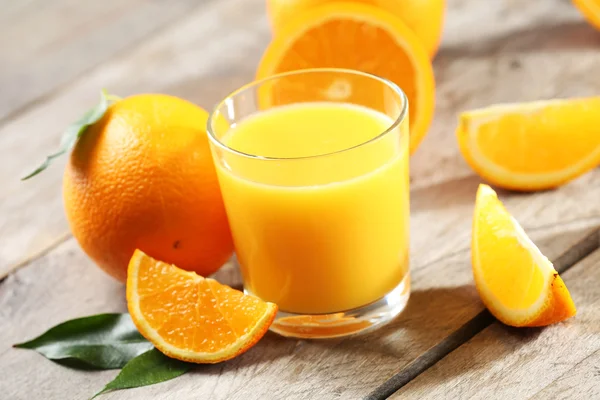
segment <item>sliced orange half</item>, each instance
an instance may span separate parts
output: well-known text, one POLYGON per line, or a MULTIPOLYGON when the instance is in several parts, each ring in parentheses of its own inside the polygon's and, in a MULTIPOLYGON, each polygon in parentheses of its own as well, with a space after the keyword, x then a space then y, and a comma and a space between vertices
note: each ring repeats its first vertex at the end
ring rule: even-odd
POLYGON ((459 118, 459 125, 456 133, 460 149, 465 159, 476 172, 492 184, 509 189, 525 191, 554 188, 579 176, 600 164, 600 97, 592 98, 543 101, 530 103, 498 105, 463 113, 459 118))
POLYGON ((269 328, 277 312, 277 306, 223 285, 212 279, 206 279, 196 274, 156 260, 136 249, 128 267, 127 292, 128 308, 133 321, 142 335, 167 356, 185 361, 199 363, 216 363, 230 359, 246 351, 259 341, 269 328))
POLYGON ((589 23, 596 28, 600 30, 600 0, 572 0, 574 4, 580 11, 589 23))
MULTIPOLYGON (((277 73, 310 68, 336 68, 353 69, 383 77, 397 84, 407 95, 409 104, 410 148, 414 152, 426 133, 431 123, 434 108, 435 86, 433 72, 429 57, 417 37, 397 16, 371 5, 355 3, 337 2, 310 8, 297 14, 279 31, 266 50, 257 71, 257 78, 264 78, 277 73)), ((311 83, 321 88, 319 92, 325 95, 324 101, 332 100, 372 106, 364 103, 367 98, 382 102, 388 101, 380 89, 358 84, 350 79, 343 80, 333 74, 331 78, 311 83)), ((286 103, 305 100, 304 81, 292 82, 293 87, 286 91, 279 84, 271 95, 271 104, 286 103), (282 102, 281 93, 285 91, 286 95, 282 102), (295 92, 298 98, 293 98, 295 92)), ((374 109, 384 108, 373 104, 374 109)))
MULTIPOLYGON (((436 54, 442 34, 446 4, 446 0, 351 0, 355 2, 374 5, 395 15, 402 19, 421 41, 431 58, 436 54)), ((275 36, 296 14, 309 8, 328 3, 340 2, 337 0, 266 0, 267 12, 275 36)))
POLYGON ((544 326, 565 320, 576 313, 575 306, 563 281, 551 263, 532 242, 515 219, 511 216, 497 197, 496 193, 488 185, 480 185, 477 195, 472 232, 472 264, 475 283, 480 296, 484 304, 497 319, 510 326, 521 327, 544 326))

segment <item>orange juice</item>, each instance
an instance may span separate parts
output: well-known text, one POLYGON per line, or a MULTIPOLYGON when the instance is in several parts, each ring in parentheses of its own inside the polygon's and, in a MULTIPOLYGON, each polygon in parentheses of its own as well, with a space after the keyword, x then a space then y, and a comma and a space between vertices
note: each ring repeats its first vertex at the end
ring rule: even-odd
POLYGON ((310 102, 277 107, 250 115, 231 127, 222 139, 222 143, 234 150, 257 157, 226 154, 216 166, 246 290, 265 300, 277 303, 281 310, 292 313, 315 314, 339 312, 360 307, 380 299, 400 284, 408 273, 409 182, 408 177, 408 132, 384 133, 387 129, 406 130, 407 122, 391 127, 394 121, 384 114, 361 106, 341 103, 310 102))

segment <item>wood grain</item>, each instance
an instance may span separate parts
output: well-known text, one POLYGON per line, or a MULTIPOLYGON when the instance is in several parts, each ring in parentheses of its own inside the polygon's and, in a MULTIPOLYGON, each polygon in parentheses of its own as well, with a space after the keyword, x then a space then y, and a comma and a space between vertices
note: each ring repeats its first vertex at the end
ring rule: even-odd
MULTIPOLYGON (((217 399, 314 398, 360 398, 380 384, 399 366, 404 365, 453 332, 461 321, 468 321, 471 314, 482 310, 472 287, 465 286, 424 290, 416 289, 405 313, 394 323, 369 335, 343 340, 317 341, 300 341, 285 339, 270 333, 249 352, 229 362, 219 365, 198 367, 191 373, 172 381, 149 387, 107 394, 104 398, 125 399, 149 398, 172 399, 213 398, 217 399)), ((53 364, 32 351, 10 348, 10 344, 34 337, 48 328, 67 319, 103 312, 127 311, 124 301, 124 287, 107 276, 82 254, 74 239, 69 239, 51 252, 12 274, 0 287, 0 326, 11 328, 0 330, 0 364, 5 372, 0 380, 0 392, 15 400, 29 400, 33 395, 49 399, 63 399, 67 390, 71 398, 84 398, 101 388, 117 371, 82 373, 53 364)), ((572 234, 560 236, 541 245, 549 254, 556 255, 556 249, 568 249, 586 237, 572 234)), ((236 285, 240 281, 230 267, 219 272, 220 281, 236 285)))
POLYGON ((533 400, 553 400, 588 399, 595 399, 600 398, 600 350, 596 350, 585 358, 576 364, 566 372, 532 397, 533 400))
POLYGON ((181 18, 204 1, 190 0, 171 2, 164 0, 112 0, 81 2, 76 0, 30 1, 4 2, 0 16, 0 84, 2 90, 0 97, 0 121, 39 101, 87 71, 155 34, 165 26, 181 18))
POLYGON ((594 359, 598 360, 600 352, 600 315, 597 311, 600 306, 600 269, 596 267, 600 261, 600 251, 596 251, 562 275, 578 308, 577 316, 565 322, 544 328, 518 329, 495 323, 397 392, 392 398, 403 399, 453 399, 457 398, 480 399, 570 398, 575 399, 593 399, 600 391, 600 377, 594 359))
POLYGON ((262 1, 240 2, 229 0, 206 4, 169 29, 127 53, 75 81, 65 90, 37 106, 0 126, 0 148, 4 151, 0 164, 0 259, 0 278, 45 250, 64 241, 69 233, 63 211, 61 195, 61 178, 65 160, 60 160, 41 175, 22 183, 19 178, 29 172, 58 146, 61 132, 87 109, 98 101, 100 89, 105 88, 121 96, 142 92, 160 92, 179 95, 210 109, 220 98, 252 78, 256 64, 269 35, 262 1))
MULTIPOLYGON (((452 352, 496 321, 494 317, 485 309, 466 323, 407 365, 395 375, 371 392, 367 397, 368 400, 375 400, 387 398, 452 352)), ((567 270, 600 247, 600 230, 596 229, 589 234, 553 261, 555 269, 561 273, 567 270)))
MULTIPOLYGON (((413 292, 406 312, 392 324, 371 334, 343 340, 319 341, 294 341, 270 334, 245 355, 221 365, 201 367, 179 379, 154 386, 109 394, 105 398, 215 399, 314 398, 358 398, 366 395, 477 316, 483 310, 472 284, 469 256, 471 214, 479 178, 473 175, 458 153, 454 137, 456 113, 466 109, 506 101, 517 101, 562 96, 583 96, 600 92, 600 83, 594 76, 600 57, 597 38, 566 1, 531 2, 524 7, 518 2, 506 0, 490 6, 474 0, 451 1, 444 45, 435 65, 438 89, 436 118, 430 133, 411 162, 411 256, 413 292)), ((60 368, 29 351, 10 349, 8 344, 31 337, 63 320, 97 312, 123 310, 122 287, 100 273, 81 252, 72 238, 40 258, 39 253, 65 239, 67 232, 60 200, 61 165, 55 166, 34 181, 23 184, 14 181, 15 174, 23 173, 58 142, 58 131, 96 100, 97 92, 103 86, 122 96, 142 91, 158 91, 182 96, 208 108, 231 90, 252 79, 256 65, 269 36, 262 0, 220 0, 188 14, 185 19, 134 49, 88 73, 59 92, 0 127, 0 148, 8 151, 0 163, 0 215, 0 276, 18 265, 25 265, 0 285, 0 323, 9 330, 0 330, 0 367, 8 372, 0 382, 0 393, 10 393, 16 399, 82 397, 97 391, 114 372, 88 374, 60 368), (10 134, 24 131, 25 136, 10 134)), ((599 225, 600 171, 595 171, 557 190, 529 195, 500 192, 501 199, 548 256, 554 260, 588 236, 599 225)))

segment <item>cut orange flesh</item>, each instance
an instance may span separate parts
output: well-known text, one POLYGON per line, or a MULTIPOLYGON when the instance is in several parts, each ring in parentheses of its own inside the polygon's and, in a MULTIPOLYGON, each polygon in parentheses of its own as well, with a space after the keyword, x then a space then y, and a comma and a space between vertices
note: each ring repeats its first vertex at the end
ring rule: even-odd
MULTIPOLYGON (((446 0, 352 0, 352 2, 372 5, 389 12, 402 19, 420 40, 429 55, 432 59, 437 52, 442 34, 446 4, 446 0)), ((319 5, 339 2, 339 0, 267 0, 267 9, 274 35, 278 34, 297 14, 319 5)))
POLYGON ((460 115, 457 136, 460 149, 465 159, 476 172, 492 184, 509 189, 525 191, 554 188, 575 178, 597 166, 600 162, 600 97, 590 98, 542 101, 530 103, 497 105, 482 109, 466 112, 460 115))
POLYGON ((480 185, 477 195, 473 224, 472 243, 472 264, 475 283, 480 296, 484 304, 497 319, 506 324, 517 327, 543 326, 562 321, 574 315, 576 310, 570 295, 563 281, 551 263, 540 251, 528 237, 515 219, 509 214, 492 189, 486 185, 480 185))
POLYGON ((277 312, 277 306, 223 285, 212 279, 206 279, 196 274, 156 260, 137 249, 130 261, 128 270, 127 291, 128 309, 135 324, 142 335, 167 356, 185 361, 199 363, 216 363, 230 359, 246 351, 261 339, 271 324, 277 312))
MULTIPOLYGON (((409 105, 410 149, 414 152, 426 133, 431 122, 434 108, 435 86, 433 72, 429 58, 415 34, 396 16, 375 6, 347 2, 316 6, 298 14, 279 32, 266 49, 257 72, 258 80, 279 73, 302 69, 319 68, 340 68, 357 70, 385 78, 397 84, 407 95, 409 105)), ((323 95, 322 101, 339 101, 364 105, 385 112, 389 105, 389 100, 378 86, 359 85, 351 79, 341 78, 332 74, 330 78, 311 83, 311 88, 317 87, 323 95)), ((297 82, 290 82, 291 87, 272 91, 270 105, 287 104, 296 101, 306 101, 306 81, 299 77, 297 82), (285 99, 280 95, 285 91, 285 99)))

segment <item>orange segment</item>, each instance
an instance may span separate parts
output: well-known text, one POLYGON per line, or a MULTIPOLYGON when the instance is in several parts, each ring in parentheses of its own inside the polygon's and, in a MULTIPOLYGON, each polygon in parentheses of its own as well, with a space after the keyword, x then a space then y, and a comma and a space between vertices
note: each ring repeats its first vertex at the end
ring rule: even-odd
POLYGON ((136 250, 129 264, 127 286, 127 299, 129 311, 138 331, 163 353, 170 357, 186 361, 200 363, 215 363, 230 359, 249 349, 266 333, 277 312, 277 306, 223 285, 212 279, 206 279, 196 274, 156 260, 136 250))
POLYGON ((480 185, 477 195, 472 234, 472 266, 476 287, 483 302, 493 315, 503 323, 513 326, 543 326, 558 322, 575 315, 576 309, 567 288, 549 260, 545 257, 529 238, 515 219, 511 216, 497 197, 496 193, 488 185, 480 185))
POLYGON ((530 103, 499 105, 463 113, 459 118, 459 126, 456 133, 461 152, 472 168, 488 181, 500 187, 517 190, 540 190, 556 187, 571 180, 597 166, 600 162, 600 97, 593 98, 543 101, 530 103))
MULTIPOLYGON (((353 3, 334 3, 314 7, 296 15, 276 36, 265 51, 257 72, 257 78, 264 78, 274 74, 300 69, 325 67, 353 69, 373 74, 394 81, 406 94, 409 101, 410 142, 411 152, 415 150, 427 131, 433 117, 435 86, 432 67, 428 57, 417 37, 400 19, 392 14, 373 6, 353 3)), ((365 105, 365 99, 385 100, 382 94, 366 87, 361 91, 353 82, 333 78, 316 84, 322 87, 323 100, 344 101, 365 105)), ((271 94, 271 103, 286 103, 293 100, 295 88, 287 88, 287 96, 283 100, 274 90, 271 94)), ((296 85, 297 100, 302 100, 304 85, 300 80, 296 85)), ((372 107, 381 110, 382 104, 372 107)))
MULTIPOLYGON (((354 0, 353 2, 369 4, 391 13, 400 18, 415 34, 420 40, 428 54, 433 58, 437 51, 442 33, 446 1, 447 0, 354 0)), ((339 0, 267 0, 267 8, 273 30, 274 36, 278 34, 294 16, 306 10, 323 4, 339 2, 339 0)))
POLYGON ((589 23, 595 27, 595 28, 600 30, 600 0, 572 0, 574 5, 577 7, 589 23))

